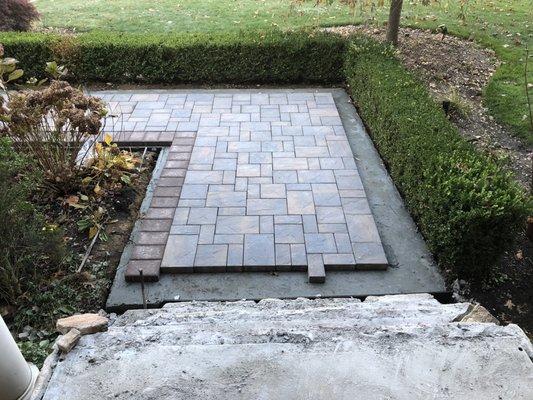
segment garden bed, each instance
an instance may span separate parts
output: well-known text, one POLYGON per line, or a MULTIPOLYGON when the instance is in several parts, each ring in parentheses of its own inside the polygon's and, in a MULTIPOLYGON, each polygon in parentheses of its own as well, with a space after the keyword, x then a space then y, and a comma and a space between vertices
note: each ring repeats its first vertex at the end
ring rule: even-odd
POLYGON ((0 311, 18 342, 27 360, 39 364, 43 361, 57 336, 55 329, 55 323, 58 318, 76 313, 97 312, 105 307, 105 303, 124 247, 128 241, 134 224, 139 217, 138 211, 150 179, 157 155, 156 151, 150 151, 145 154, 142 168, 132 185, 102 199, 101 206, 106 208, 109 213, 109 222, 105 224, 81 271, 77 272, 92 240, 88 235, 86 230, 80 232, 80 222, 86 218, 84 211, 74 207, 65 206, 65 198, 58 198, 51 203, 35 194, 32 202, 44 216, 47 226, 54 225, 63 232, 66 256, 60 269, 51 276, 38 270, 32 278, 32 285, 22 296, 17 307, 0 305, 0 311))
MULTIPOLYGON (((463 137, 474 144, 479 149, 503 161, 526 190, 530 190, 532 183, 532 165, 533 151, 527 140, 517 138, 511 129, 495 121, 483 103, 483 93, 493 74, 500 65, 494 51, 481 47, 472 41, 429 31, 406 28, 401 28, 398 50, 398 56, 407 69, 414 72, 425 83, 427 88, 437 102, 450 102, 449 117, 463 137)), ((385 36, 385 29, 366 26, 345 26, 324 29, 324 31, 341 35, 345 37, 356 34, 364 34, 383 42, 385 36)))

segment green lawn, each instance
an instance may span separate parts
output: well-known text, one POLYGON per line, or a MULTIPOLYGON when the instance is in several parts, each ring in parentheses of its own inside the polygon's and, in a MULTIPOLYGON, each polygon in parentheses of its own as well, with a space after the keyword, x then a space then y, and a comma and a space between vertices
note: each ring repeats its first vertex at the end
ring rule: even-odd
MULTIPOLYGON (((106 30, 125 32, 210 32, 273 28, 290 29, 367 22, 381 23, 386 20, 388 2, 374 10, 358 6, 355 11, 335 0, 324 0, 320 6, 315 6, 315 1, 266 0, 35 0, 35 4, 42 14, 41 26, 45 27, 73 29, 77 31, 106 30)), ((486 103, 496 118, 512 126, 518 135, 533 142, 533 135, 525 118, 527 112, 523 68, 526 42, 533 48, 533 8, 530 0, 444 0, 428 6, 421 5, 421 0, 404 3, 403 24, 433 29, 443 24, 447 26, 450 33, 465 37, 472 37, 482 44, 493 48, 504 63, 495 75, 486 92, 486 103), (461 8, 462 3, 467 5, 461 8)), ((533 83, 533 65, 531 65, 529 81, 533 83)), ((362 0, 358 3, 370 3, 362 0)), ((445 54, 442 62, 446 62, 445 54)))

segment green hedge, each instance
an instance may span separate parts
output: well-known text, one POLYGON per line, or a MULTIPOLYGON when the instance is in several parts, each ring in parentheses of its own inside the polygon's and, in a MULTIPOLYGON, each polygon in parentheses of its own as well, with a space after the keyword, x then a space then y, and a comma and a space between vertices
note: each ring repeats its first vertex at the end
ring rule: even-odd
POLYGON ((492 160, 479 153, 463 139, 429 95, 424 86, 403 68, 390 49, 369 40, 357 39, 349 47, 345 39, 329 35, 304 33, 246 33, 248 34, 192 35, 125 35, 94 33, 63 37, 40 34, 0 34, 0 43, 4 43, 7 55, 16 57, 30 76, 41 72, 45 62, 53 59, 67 66, 75 78, 80 82, 201 83, 251 84, 256 83, 315 83, 326 84, 346 81, 378 149, 437 260, 442 267, 454 269, 461 276, 485 276, 512 239, 516 228, 527 212, 532 212, 531 203, 511 177, 492 160))
POLYGON ((225 34, 156 35, 91 33, 66 37, 41 34, 0 34, 0 42, 4 44, 7 54, 16 57, 31 75, 37 75, 47 61, 54 59, 67 67, 77 81, 125 83, 131 82, 148 83, 223 83, 245 84, 258 83, 338 83, 343 81, 343 65, 346 49, 346 41, 338 37, 324 34, 312 34, 304 32, 288 33, 274 31, 265 33, 225 34))
POLYGON ((350 46, 346 62, 346 76, 350 91, 358 106, 362 118, 368 126, 371 135, 394 180, 441 267, 454 269, 458 275, 477 278, 486 276, 502 252, 513 239, 517 226, 531 209, 531 204, 517 183, 495 162, 479 152, 459 134, 454 126, 447 120, 441 107, 432 100, 424 85, 411 75, 394 56, 392 50, 368 40, 360 39, 350 46))
POLYGON ((30 33, 0 32, 0 43, 5 47, 5 57, 13 57, 18 59, 20 63, 19 66, 25 70, 25 77, 42 76, 46 62, 54 60, 56 58, 53 51, 55 44, 60 40, 59 36, 30 33))

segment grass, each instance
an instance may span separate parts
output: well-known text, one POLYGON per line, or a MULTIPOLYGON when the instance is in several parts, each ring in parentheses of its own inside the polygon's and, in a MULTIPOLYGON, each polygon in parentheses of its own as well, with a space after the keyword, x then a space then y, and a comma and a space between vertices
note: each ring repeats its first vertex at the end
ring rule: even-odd
MULTIPOLYGON (((319 6, 315 6, 315 1, 278 0, 138 0, 132 5, 132 0, 34 0, 42 16, 40 26, 44 28, 73 30, 79 32, 98 30, 141 33, 200 32, 233 32, 271 28, 294 29, 368 22, 380 24, 386 20, 388 3, 371 11, 366 7, 358 5, 354 10, 338 1, 323 0, 319 6)), ((484 46, 494 49, 502 63, 486 90, 485 102, 496 119, 512 127, 517 136, 533 144, 533 133, 528 123, 524 73, 525 44, 529 42, 529 47, 533 49, 533 11, 529 0, 445 0, 426 6, 418 0, 411 2, 404 2, 403 25, 430 29, 445 25, 450 33, 462 37, 471 37, 484 46)), ((530 66, 529 82, 533 82, 533 66, 530 66)))

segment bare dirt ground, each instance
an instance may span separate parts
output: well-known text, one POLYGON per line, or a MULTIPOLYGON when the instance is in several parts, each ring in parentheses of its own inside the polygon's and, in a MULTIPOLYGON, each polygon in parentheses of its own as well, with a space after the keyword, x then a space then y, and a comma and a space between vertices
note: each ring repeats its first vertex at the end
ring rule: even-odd
MULTIPOLYGON (((513 136, 509 129, 495 122, 483 104, 483 90, 499 63, 493 50, 483 48, 471 41, 421 30, 402 28, 400 32, 399 57, 407 68, 415 73, 426 85, 437 102, 450 101, 454 107, 448 115, 450 119, 457 127, 460 133, 478 148, 499 159, 503 159, 518 181, 527 190, 531 190, 533 152, 530 146, 513 136)), ((473 283, 461 280, 454 280, 451 274, 446 274, 449 286, 457 300, 466 300, 481 303, 503 323, 518 323, 533 339, 533 244, 524 233, 525 229, 517 235, 514 243, 499 261, 490 280, 480 283, 473 283)), ((362 33, 383 41, 386 31, 374 27, 362 26, 345 26, 324 29, 330 32, 346 36, 356 33, 362 33)))
MULTIPOLYGON (((445 36, 427 31, 401 28, 398 55, 406 67, 415 72, 420 79, 425 82, 437 101, 451 101, 455 107, 455 112, 450 113, 450 118, 464 137, 473 142, 475 146, 500 159, 506 159, 508 167, 514 174, 517 180, 529 191, 531 186, 533 152, 530 146, 513 136, 508 128, 498 124, 483 105, 483 90, 499 63, 493 51, 479 46, 473 42, 451 36, 445 36)), ((328 31, 346 36, 356 33, 363 33, 380 40, 385 40, 385 29, 366 26, 344 26, 324 29, 328 31)))

